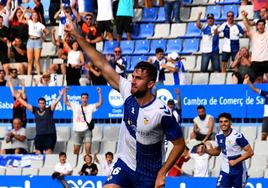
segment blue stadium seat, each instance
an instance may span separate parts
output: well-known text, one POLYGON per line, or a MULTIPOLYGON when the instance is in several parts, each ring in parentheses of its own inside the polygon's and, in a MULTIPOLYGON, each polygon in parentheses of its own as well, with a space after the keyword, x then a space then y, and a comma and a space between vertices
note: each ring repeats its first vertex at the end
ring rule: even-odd
POLYGON ((183 49, 181 53, 182 54, 190 54, 194 52, 198 52, 199 49, 200 39, 185 39, 183 45, 183 49))
POLYGON ((148 57, 149 56, 133 56, 132 58, 131 65, 132 66, 128 67, 127 72, 133 72, 134 69, 137 64, 142 61, 147 61, 148 57))
POLYGON ((223 6, 223 13, 221 19, 225 20, 227 17, 227 13, 230 11, 234 12, 234 18, 238 17, 238 6, 233 4, 234 5, 227 5, 223 6))
MULTIPOLYGON (((132 39, 136 39, 139 34, 140 30, 140 24, 133 24, 133 31, 132 29, 131 35, 132 39)), ((123 39, 126 39, 127 37, 125 31, 122 36, 123 39)))
POLYGON ((171 39, 167 41, 167 46, 166 53, 168 53, 168 54, 172 52, 175 52, 180 53, 182 49, 182 39, 171 39))
POLYGON ((105 41, 104 46, 103 53, 106 54, 113 54, 114 52, 114 50, 113 52, 114 48, 119 46, 117 41, 105 41))
POLYGON ((134 54, 148 54, 150 49, 150 40, 136 40, 135 49, 134 54))
POLYGON ((123 55, 132 54, 134 50, 135 46, 134 40, 130 41, 128 40, 124 40, 126 41, 121 41, 120 46, 122 50, 122 53, 123 55))
POLYGON ((152 40, 151 43, 151 48, 149 54, 155 54, 156 47, 157 48, 162 48, 165 53, 167 41, 165 40, 152 40))
POLYGON ((158 14, 158 8, 154 7, 150 8, 144 8, 143 11, 142 20, 140 21, 145 22, 155 22, 157 18, 158 14))
POLYGON ((182 1, 183 5, 188 5, 192 4, 192 1, 194 0, 184 0, 182 1))
POLYGON ((217 4, 221 4, 225 5, 230 4, 240 4, 241 2, 241 0, 222 0, 224 1, 217 2, 217 4))
POLYGON ((126 70, 128 70, 131 66, 131 60, 132 56, 124 56, 126 59, 127 63, 126 70))
POLYGON ((139 34, 137 36, 133 36, 134 39, 141 39, 149 37, 152 37, 154 34, 154 25, 153 23, 150 23, 146 24, 140 24, 139 34))
POLYGON ((221 5, 218 5, 214 6, 207 6, 206 15, 209 14, 214 14, 214 19, 217 20, 221 18, 222 6, 221 5))
POLYGON ((164 7, 160 7, 158 12, 158 16, 156 20, 156 22, 165 22, 165 12, 164 7))
POLYGON ((191 37, 201 37, 201 31, 200 29, 196 27, 196 23, 195 22, 192 22, 188 23, 187 27, 187 31, 185 35, 186 36, 181 36, 186 38, 191 37))

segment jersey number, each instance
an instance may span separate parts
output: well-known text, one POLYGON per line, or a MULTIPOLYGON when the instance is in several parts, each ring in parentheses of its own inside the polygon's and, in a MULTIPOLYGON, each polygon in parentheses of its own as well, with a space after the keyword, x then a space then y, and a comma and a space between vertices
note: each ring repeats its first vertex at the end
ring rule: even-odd
POLYGON ((112 171, 112 175, 115 175, 120 174, 118 173, 122 170, 120 169, 122 168, 118 167, 116 168, 112 171))

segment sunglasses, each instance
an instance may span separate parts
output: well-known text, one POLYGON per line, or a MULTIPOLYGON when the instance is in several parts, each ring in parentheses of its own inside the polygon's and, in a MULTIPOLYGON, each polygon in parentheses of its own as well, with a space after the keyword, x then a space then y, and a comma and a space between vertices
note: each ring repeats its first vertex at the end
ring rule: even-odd
POLYGON ((13 74, 17 74, 17 72, 15 71, 10 72, 13 74))
POLYGON ((227 15, 227 17, 234 17, 234 15, 227 15))
POLYGON ((86 20, 91 20, 92 18, 93 17, 90 17, 86 18, 86 20))
POLYGON ((121 53, 121 51, 113 51, 116 53, 121 53))

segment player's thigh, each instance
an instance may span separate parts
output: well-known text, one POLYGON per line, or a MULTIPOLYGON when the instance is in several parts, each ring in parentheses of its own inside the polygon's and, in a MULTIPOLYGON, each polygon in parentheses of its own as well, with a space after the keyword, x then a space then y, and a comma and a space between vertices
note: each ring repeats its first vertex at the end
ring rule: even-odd
POLYGON ((242 174, 233 175, 232 178, 232 186, 235 188, 242 188, 246 185, 247 179, 247 175, 246 173, 242 173, 242 174))
POLYGON ((123 188, 121 186, 114 184, 108 184, 103 187, 105 188, 123 188))
POLYGON ((222 171, 221 170, 219 177, 217 181, 217 188, 223 188, 232 187, 232 180, 230 175, 222 171))

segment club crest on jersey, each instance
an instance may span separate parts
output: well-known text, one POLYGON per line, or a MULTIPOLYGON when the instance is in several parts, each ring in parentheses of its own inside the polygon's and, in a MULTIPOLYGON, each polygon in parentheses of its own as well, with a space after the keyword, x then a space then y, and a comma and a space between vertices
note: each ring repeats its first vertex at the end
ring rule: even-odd
POLYGON ((135 114, 135 108, 133 106, 131 109, 131 113, 134 114, 135 114))
POLYGON ((147 125, 149 121, 150 120, 146 117, 144 117, 144 125, 147 125))
POLYGON ((127 121, 129 126, 130 124, 131 126, 132 122, 130 118, 129 117, 127 121))
POLYGON ((227 141, 228 145, 231 145, 233 143, 231 142, 233 141, 229 140, 227 141))

